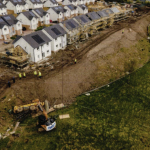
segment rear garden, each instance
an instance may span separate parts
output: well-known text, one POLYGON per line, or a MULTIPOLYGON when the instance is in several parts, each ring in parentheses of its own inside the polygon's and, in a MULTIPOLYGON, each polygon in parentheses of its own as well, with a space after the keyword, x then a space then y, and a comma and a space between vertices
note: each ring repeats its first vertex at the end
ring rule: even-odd
POLYGON ((58 117, 57 122, 57 128, 52 131, 48 132, 44 132, 38 133, 36 125, 37 118, 29 118, 24 121, 17 130, 19 137, 10 136, 4 139, 0 140, 0 149, 11 149, 16 150, 20 149, 25 150, 23 149, 50 150, 58 149, 67 150, 78 149, 92 150, 96 149, 105 150, 109 149, 113 150, 132 149, 136 150, 141 149, 150 149, 150 84, 150 62, 144 66, 144 67, 133 73, 127 76, 122 79, 89 94, 89 96, 84 95, 77 97, 76 102, 69 107, 54 112, 49 115, 62 114, 70 114, 70 118, 61 120, 58 117))

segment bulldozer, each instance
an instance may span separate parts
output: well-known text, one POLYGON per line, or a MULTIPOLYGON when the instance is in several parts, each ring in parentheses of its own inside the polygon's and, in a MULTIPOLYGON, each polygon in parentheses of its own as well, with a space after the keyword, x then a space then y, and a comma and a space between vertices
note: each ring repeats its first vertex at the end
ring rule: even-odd
POLYGON ((43 115, 40 115, 38 118, 38 123, 37 124, 38 128, 38 132, 46 131, 50 131, 54 129, 55 127, 56 129, 56 120, 58 116, 59 115, 56 115, 53 117, 48 118, 47 112, 45 110, 42 106, 40 102, 38 102, 38 106, 39 110, 41 110, 43 113, 43 115))

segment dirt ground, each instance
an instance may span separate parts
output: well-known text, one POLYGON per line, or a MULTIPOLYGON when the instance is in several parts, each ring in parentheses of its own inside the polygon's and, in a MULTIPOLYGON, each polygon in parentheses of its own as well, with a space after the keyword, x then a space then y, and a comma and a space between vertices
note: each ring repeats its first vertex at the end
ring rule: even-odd
MULTIPOLYGON (((143 38, 147 38, 147 27, 150 21, 150 15, 145 13, 142 17, 136 18, 131 17, 128 21, 124 21, 114 24, 113 26, 102 31, 98 34, 88 39, 88 41, 80 43, 80 48, 75 50, 70 50, 69 47, 64 50, 62 50, 55 54, 53 53, 49 60, 50 66, 40 69, 42 73, 42 79, 39 79, 33 76, 33 71, 27 73, 27 78, 22 80, 16 79, 16 83, 12 84, 11 88, 8 88, 6 83, 15 75, 17 78, 18 74, 5 68, 0 67, 0 99, 6 96, 6 99, 11 94, 15 95, 19 102, 25 104, 29 102, 34 99, 39 98, 42 102, 46 99, 50 101, 51 105, 62 102, 63 103, 71 103, 76 96, 86 91, 109 82, 112 79, 118 78, 125 74, 124 63, 135 56, 136 60, 141 54, 136 50, 124 52, 119 49, 124 48, 130 48, 130 46, 135 45, 139 40, 143 38), (74 59, 77 58, 77 64, 74 64, 74 59), (124 29, 124 34, 122 34, 122 29, 124 29), (54 69, 51 68, 54 67, 54 69)), ((137 63, 138 67, 142 65, 147 62, 149 58, 145 56, 145 57, 139 59, 143 59, 137 63)))

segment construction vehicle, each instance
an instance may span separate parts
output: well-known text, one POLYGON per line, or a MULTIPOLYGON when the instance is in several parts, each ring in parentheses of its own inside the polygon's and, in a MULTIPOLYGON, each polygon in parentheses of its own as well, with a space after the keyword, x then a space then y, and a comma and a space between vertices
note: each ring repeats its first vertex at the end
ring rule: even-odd
POLYGON ((43 115, 40 115, 38 118, 38 124, 37 125, 39 126, 38 131, 40 132, 46 130, 44 131, 49 131, 54 129, 55 127, 56 129, 56 120, 58 116, 56 116, 48 118, 47 112, 45 110, 42 106, 40 102, 38 102, 38 107, 43 113, 43 115))
MULTIPOLYGON (((32 101, 33 103, 25 105, 19 106, 15 106, 13 110, 14 113, 20 113, 24 111, 31 110, 31 111, 35 111, 39 108, 38 107, 39 100, 37 99, 32 101)), ((44 102, 40 102, 41 105, 44 106, 44 102)))

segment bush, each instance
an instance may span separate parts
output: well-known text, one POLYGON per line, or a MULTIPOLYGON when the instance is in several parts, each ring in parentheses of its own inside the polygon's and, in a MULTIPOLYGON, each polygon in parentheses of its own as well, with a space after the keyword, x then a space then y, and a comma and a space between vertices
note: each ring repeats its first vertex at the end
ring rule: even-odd
POLYGON ((11 38, 12 40, 16 39, 16 36, 12 36, 11 38))
POLYGON ((43 29, 43 26, 41 26, 39 27, 34 31, 38 31, 43 29))

